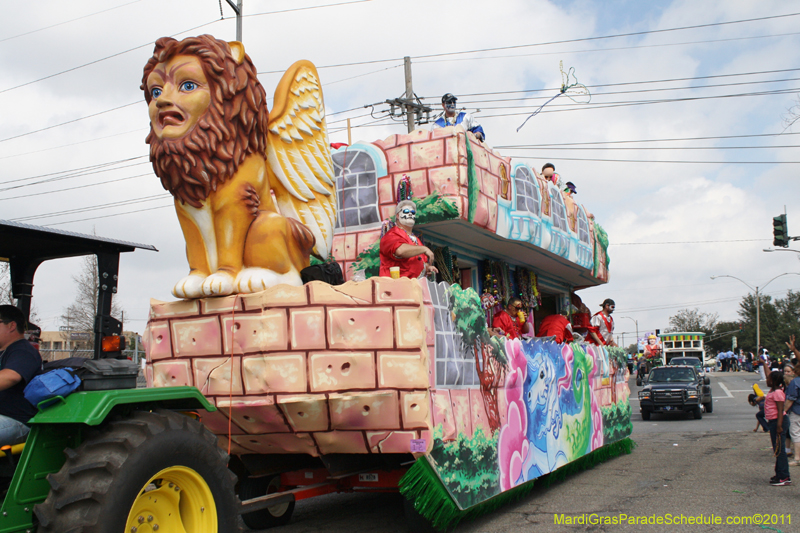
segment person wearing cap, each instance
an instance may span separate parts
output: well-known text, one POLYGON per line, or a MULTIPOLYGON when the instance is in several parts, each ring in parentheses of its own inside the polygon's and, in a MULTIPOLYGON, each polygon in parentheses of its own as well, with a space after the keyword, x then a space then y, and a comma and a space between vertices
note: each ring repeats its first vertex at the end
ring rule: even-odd
POLYGON ((434 259, 434 253, 422 243, 421 239, 412 232, 416 219, 416 204, 411 200, 403 200, 397 204, 395 225, 380 238, 380 263, 379 276, 391 277, 391 267, 399 267, 399 277, 418 278, 423 271, 427 274, 439 272, 433 264, 434 259))
POLYGON ((465 130, 472 132, 482 143, 485 139, 485 134, 483 129, 472 116, 471 114, 464 111, 457 111, 456 105, 457 99, 452 93, 446 93, 442 98, 443 114, 436 119, 432 124, 431 129, 457 125, 461 124, 465 130))
POLYGON ((613 319, 611 316, 615 308, 615 302, 611 299, 607 299, 603 301, 601 311, 597 313, 592 317, 591 322, 593 326, 598 328, 600 334, 600 338, 604 341, 605 345, 612 346, 617 346, 613 339, 614 323, 613 319))
POLYGON ((37 408, 24 399, 24 389, 31 379, 42 371, 42 360, 38 351, 25 337, 25 319, 21 310, 11 305, 0 305, 0 445, 13 445, 24 441, 30 430, 28 422, 37 412, 37 408))

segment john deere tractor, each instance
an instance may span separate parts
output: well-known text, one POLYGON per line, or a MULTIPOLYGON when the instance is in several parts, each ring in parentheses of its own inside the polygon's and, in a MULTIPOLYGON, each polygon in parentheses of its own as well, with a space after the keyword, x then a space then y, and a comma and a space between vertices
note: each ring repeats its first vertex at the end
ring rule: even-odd
MULTIPOLYGON (((0 515, 0 533, 46 532, 59 533, 151 533, 225 533, 236 531, 241 507, 235 491, 236 477, 227 466, 228 455, 218 446, 216 438, 198 422, 198 412, 216 410, 195 387, 115 389, 114 380, 109 379, 106 390, 79 391, 55 400, 56 404, 41 410, 30 422, 31 430, 25 443, 4 448, 0 456, 0 481, 5 492, 0 515)), ((41 263, 47 260, 86 255, 97 256, 99 293, 94 332, 94 359, 120 358, 122 323, 111 316, 111 301, 117 290, 119 254, 140 249, 156 251, 155 247, 55 230, 0 220, 0 259, 10 264, 13 295, 26 318, 30 313, 34 274, 41 263)))

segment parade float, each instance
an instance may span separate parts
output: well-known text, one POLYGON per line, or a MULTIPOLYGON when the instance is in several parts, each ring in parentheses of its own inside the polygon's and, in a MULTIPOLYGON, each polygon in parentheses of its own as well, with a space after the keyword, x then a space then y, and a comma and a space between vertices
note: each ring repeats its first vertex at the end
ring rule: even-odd
POLYGON ((279 82, 272 111, 243 46, 203 36, 180 41, 159 39, 142 81, 153 127, 148 138, 155 172, 175 198, 176 213, 185 237, 190 273, 174 285, 175 302, 152 301, 146 339, 148 387, 195 386, 217 410, 198 414, 231 457, 230 468, 237 474, 240 499, 258 499, 258 506, 246 507, 245 522, 253 528, 288 522, 296 500, 336 491, 400 490, 411 504, 410 508, 440 529, 492 508, 532 487, 632 449, 625 353, 621 349, 535 338, 509 340, 488 334, 487 324, 503 299, 519 296, 535 321, 566 309, 575 290, 608 282, 607 237, 592 215, 569 194, 537 176, 528 165, 500 154, 458 126, 400 135, 330 150, 321 84, 313 65, 301 60, 279 82), (383 224, 394 216, 398 187, 417 202, 417 230, 436 254, 437 280, 377 277, 379 243, 383 224), (313 263, 338 263, 347 281, 339 286, 320 281, 302 282, 301 273, 313 263))

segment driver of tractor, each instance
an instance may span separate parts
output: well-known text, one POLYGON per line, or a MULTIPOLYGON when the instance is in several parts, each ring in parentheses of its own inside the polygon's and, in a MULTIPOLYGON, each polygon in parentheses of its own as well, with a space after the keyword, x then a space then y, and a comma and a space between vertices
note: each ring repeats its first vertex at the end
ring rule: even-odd
POLYGON ((24 336, 25 329, 25 319, 20 309, 11 305, 0 305, 0 446, 17 444, 24 441, 30 429, 27 423, 37 413, 37 409, 24 398, 23 391, 28 382, 42 371, 42 360, 39 353, 24 336))

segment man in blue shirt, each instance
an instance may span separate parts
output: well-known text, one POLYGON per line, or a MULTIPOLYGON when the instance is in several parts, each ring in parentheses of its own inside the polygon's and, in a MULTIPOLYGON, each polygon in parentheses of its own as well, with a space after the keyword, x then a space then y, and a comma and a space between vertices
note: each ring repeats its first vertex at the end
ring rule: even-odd
POLYGON ((23 393, 25 387, 31 379, 42 371, 42 357, 24 336, 25 322, 23 314, 17 307, 10 305, 0 305, 0 445, 12 445, 23 441, 31 428, 26 424, 37 412, 36 408, 25 399, 23 393))
POLYGON ((438 127, 441 128, 449 126, 462 125, 464 129, 471 132, 482 142, 485 140, 485 134, 482 128, 472 116, 471 114, 464 111, 458 112, 456 106, 457 99, 452 93, 446 93, 442 98, 442 106, 444 110, 443 114, 433 122, 431 130, 438 127))

